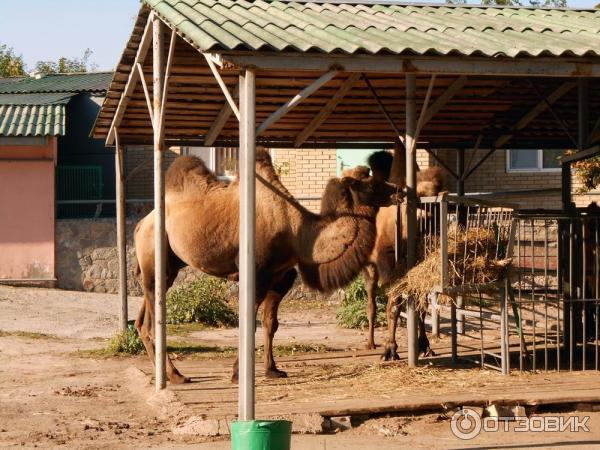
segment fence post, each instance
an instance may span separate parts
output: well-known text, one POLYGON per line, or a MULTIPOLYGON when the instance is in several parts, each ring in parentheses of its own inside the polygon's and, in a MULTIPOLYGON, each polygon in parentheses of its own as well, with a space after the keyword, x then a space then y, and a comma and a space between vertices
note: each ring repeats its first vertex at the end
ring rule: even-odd
POLYGON ((508 375, 509 373, 509 363, 508 359, 509 357, 508 334, 508 316, 506 304, 507 302, 508 278, 506 278, 500 290, 500 308, 501 330, 501 366, 503 374, 508 375))

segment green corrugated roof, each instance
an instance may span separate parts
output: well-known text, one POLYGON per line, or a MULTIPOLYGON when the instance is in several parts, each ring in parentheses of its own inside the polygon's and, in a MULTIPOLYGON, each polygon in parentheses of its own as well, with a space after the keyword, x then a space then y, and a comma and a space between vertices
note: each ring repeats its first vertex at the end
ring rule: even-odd
POLYGON ((32 77, 20 77, 0 79, 0 93, 54 93, 58 92, 75 93, 83 92, 102 93, 107 91, 113 76, 113 72, 92 72, 94 73, 61 74, 45 75, 40 78, 32 77))
POLYGON ((65 134, 65 103, 45 105, 0 105, 0 136, 22 137, 29 136, 56 136, 65 134))
POLYGON ((230 51, 234 50, 316 52, 351 54, 397 54, 511 57, 526 56, 600 55, 600 11, 590 10, 464 6, 380 4, 373 2, 334 3, 228 0, 143 0, 201 51, 230 51))
POLYGON ((47 75, 40 78, 28 77, 0 78, 0 136, 56 136, 65 134, 65 112, 66 106, 72 97, 82 92, 97 93, 105 93, 112 79, 113 72, 100 72, 96 73, 47 75))

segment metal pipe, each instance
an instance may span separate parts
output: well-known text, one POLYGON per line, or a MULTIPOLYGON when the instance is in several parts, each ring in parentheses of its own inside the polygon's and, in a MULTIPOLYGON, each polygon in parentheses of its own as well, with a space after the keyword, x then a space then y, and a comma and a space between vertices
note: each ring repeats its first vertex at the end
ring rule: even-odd
POLYGON ((121 331, 126 331, 128 324, 127 270, 126 245, 126 215, 124 161, 124 150, 119 140, 118 128, 115 131, 115 153, 116 187, 116 200, 117 244, 119 270, 118 274, 119 280, 118 292, 121 306, 119 320, 121 331))
POLYGON ((255 71, 247 68, 240 78, 240 173, 239 177, 240 187, 240 196, 239 289, 239 363, 239 393, 238 414, 239 420, 254 420, 255 416, 255 263, 255 238, 256 234, 255 197, 255 153, 256 149, 255 78, 255 71))
POLYGON ((159 126, 161 115, 162 98, 164 79, 164 66, 163 23, 157 16, 153 16, 153 99, 154 121, 154 186, 155 220, 154 234, 155 244, 155 386, 157 391, 166 388, 166 255, 165 208, 164 159, 164 140, 159 126))
MULTIPOLYGON (((416 147, 415 143, 417 122, 416 111, 416 74, 406 74, 406 135, 405 139, 406 157, 407 215, 406 225, 407 233, 407 255, 406 253, 407 271, 416 264, 417 224, 416 165, 416 147)), ((416 367, 418 355, 417 317, 416 317, 415 300, 413 296, 409 296, 407 303, 408 363, 409 367, 416 367)))

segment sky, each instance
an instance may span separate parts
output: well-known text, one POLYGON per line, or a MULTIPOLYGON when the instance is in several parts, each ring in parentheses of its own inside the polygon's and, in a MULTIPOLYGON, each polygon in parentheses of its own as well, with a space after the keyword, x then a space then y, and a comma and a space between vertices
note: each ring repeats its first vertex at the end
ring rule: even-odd
MULTIPOLYGON (((139 0, 0 0, 0 42, 13 48, 16 54, 23 56, 29 70, 32 70, 36 62, 42 60, 56 60, 62 56, 73 58, 82 56, 87 48, 93 51, 90 61, 96 64, 99 70, 112 70, 116 65, 124 48, 133 26, 140 4, 139 0)), ((599 0, 568 0, 569 7, 593 7, 599 0)))

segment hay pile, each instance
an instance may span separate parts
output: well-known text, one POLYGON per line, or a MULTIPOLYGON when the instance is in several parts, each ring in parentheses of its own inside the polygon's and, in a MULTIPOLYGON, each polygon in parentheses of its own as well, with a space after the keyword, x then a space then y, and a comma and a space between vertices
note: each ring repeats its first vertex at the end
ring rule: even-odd
MULTIPOLYGON (((457 225, 452 225, 448 232, 448 281, 450 287, 468 284, 477 285, 491 283, 499 280, 504 276, 511 259, 496 259, 497 243, 496 231, 491 228, 470 228, 466 231, 457 225)), ((387 292, 392 298, 404 298, 409 295, 415 296, 418 310, 426 310, 428 306, 428 295, 441 285, 440 263, 441 259, 441 252, 439 248, 426 256, 423 261, 418 264, 390 285, 387 292)))

